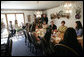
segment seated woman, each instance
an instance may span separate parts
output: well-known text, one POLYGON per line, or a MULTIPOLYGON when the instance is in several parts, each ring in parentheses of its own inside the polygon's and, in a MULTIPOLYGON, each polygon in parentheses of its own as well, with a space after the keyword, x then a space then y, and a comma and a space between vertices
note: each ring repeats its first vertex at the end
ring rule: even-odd
POLYGON ((58 29, 59 32, 65 32, 67 28, 65 25, 65 21, 63 21, 62 20, 61 25, 58 29))
POLYGON ((55 25, 53 21, 51 21, 51 25, 49 26, 53 33, 54 30, 57 30, 57 26, 55 25))
POLYGON ((16 32, 15 27, 12 23, 12 21, 9 21, 10 25, 9 23, 9 29, 11 36, 14 36, 16 32))
POLYGON ((82 25, 80 21, 76 21, 75 23, 76 23, 75 29, 76 31, 77 37, 81 37, 83 34, 83 29, 82 25))
POLYGON ((35 31, 35 27, 36 25, 35 20, 32 25, 32 31, 35 31))
POLYGON ((29 25, 30 24, 26 23, 26 27, 25 28, 28 34, 29 30, 29 25))
POLYGON ((15 28, 17 31, 18 27, 18 22, 19 21, 15 20, 15 28))
POLYGON ((79 55, 79 56, 83 55, 83 51, 81 46, 78 42, 77 37, 77 33, 76 35, 75 29, 71 28, 69 28, 65 31, 64 38, 60 43, 60 45, 55 47, 56 54, 55 52, 55 54, 59 56, 70 56, 68 55, 72 56, 79 55), (64 49, 64 47, 65 47, 65 48, 64 49))

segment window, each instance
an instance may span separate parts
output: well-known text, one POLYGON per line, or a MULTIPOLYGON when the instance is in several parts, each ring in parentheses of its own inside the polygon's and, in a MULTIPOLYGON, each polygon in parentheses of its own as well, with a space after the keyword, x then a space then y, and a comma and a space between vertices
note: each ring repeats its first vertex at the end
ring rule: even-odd
POLYGON ((15 20, 17 20, 19 28, 22 24, 23 22, 24 24, 24 17, 23 13, 5 13, 7 14, 4 13, 2 14, 1 15, 1 22, 5 23, 4 24, 5 29, 0 30, 4 33, 1 33, 1 38, 7 37, 8 37, 8 31, 7 26, 8 28, 9 27, 9 23, 10 25, 9 21, 12 21, 13 26, 15 26, 15 20), (6 17, 7 15, 7 19, 6 17), (8 23, 8 26, 7 25, 8 23), (4 36, 5 37, 3 37, 3 36, 4 36))
POLYGON ((5 14, 1 14, 1 38, 5 38, 8 37, 8 33, 7 26, 6 18, 5 14))
POLYGON ((7 26, 5 14, 1 14, 1 23, 2 21, 6 29, 7 27, 7 26))
POLYGON ((15 25, 15 14, 7 14, 8 26, 10 24, 9 21, 12 21, 12 25, 15 25))
POLYGON ((22 24, 23 22, 24 24, 24 18, 23 13, 16 13, 14 14, 7 14, 8 24, 10 24, 9 21, 12 21, 12 25, 15 26, 15 20, 17 20, 18 26, 19 28, 22 24))
POLYGON ((20 24, 24 23, 24 19, 23 14, 16 14, 16 18, 18 22, 18 25, 19 27, 23 25, 20 24))

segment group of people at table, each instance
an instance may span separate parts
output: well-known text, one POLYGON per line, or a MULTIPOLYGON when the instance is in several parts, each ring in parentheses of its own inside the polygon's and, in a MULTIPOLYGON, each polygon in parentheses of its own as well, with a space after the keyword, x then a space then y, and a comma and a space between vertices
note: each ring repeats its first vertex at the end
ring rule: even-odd
MULTIPOLYGON (((77 38, 79 38, 83 36, 83 29, 82 25, 80 21, 76 21, 75 24, 75 29, 71 27, 68 28, 68 27, 64 25, 66 24, 64 20, 63 22, 62 20, 61 25, 57 30, 57 26, 53 23, 55 22, 51 21, 51 25, 48 25, 48 19, 47 22, 45 21, 44 20, 42 24, 34 24, 33 22, 33 27, 32 27, 34 30, 32 33, 35 37, 37 40, 37 42, 41 42, 41 39, 44 39, 47 43, 51 41, 52 42, 55 44, 63 44, 68 46, 72 48, 81 55, 82 55, 82 50, 83 52, 81 44, 79 43, 77 38)), ((26 25, 26 31, 29 32, 28 22, 26 25)))
MULTIPOLYGON (((66 22, 64 21, 61 22, 61 26, 60 27, 59 26, 57 30, 57 27, 52 20, 50 25, 48 25, 48 18, 44 15, 43 14, 42 20, 42 24, 38 23, 40 24, 37 23, 37 24, 34 22, 33 21, 32 28, 32 33, 35 37, 38 43, 39 41, 41 44, 41 39, 43 39, 48 43, 49 42, 53 42, 55 44, 63 44, 68 46, 72 48, 80 55, 82 55, 82 50, 83 52, 81 44, 78 42, 77 38, 79 38, 83 36, 83 29, 82 25, 80 21, 76 21, 75 24, 75 30, 74 28, 65 26, 66 22)), ((29 24, 27 22, 25 28, 25 29, 28 34, 29 32, 30 28, 31 29, 29 24)), ((23 27, 24 29, 24 26, 23 27)))

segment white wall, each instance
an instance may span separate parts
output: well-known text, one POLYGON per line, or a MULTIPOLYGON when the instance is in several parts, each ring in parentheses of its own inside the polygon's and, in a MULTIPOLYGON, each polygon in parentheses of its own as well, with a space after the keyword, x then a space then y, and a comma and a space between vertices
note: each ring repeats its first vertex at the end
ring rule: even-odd
POLYGON ((31 22, 28 23, 32 23, 34 19, 33 20, 33 15, 34 11, 1 11, 1 13, 24 13, 25 17, 25 23, 29 22, 28 21, 28 20, 27 16, 30 15, 31 15, 31 22))
MULTIPOLYGON (((75 25, 75 21, 77 21, 76 17, 75 19, 75 13, 76 15, 75 11, 77 10, 75 10, 78 6, 81 7, 81 19, 78 20, 81 21, 82 25, 83 23, 83 2, 76 2, 72 4, 72 13, 70 15, 70 19, 64 18, 57 19, 57 18, 53 20, 57 26, 58 28, 61 24, 62 19, 63 20, 67 23, 65 25, 68 27, 74 27, 75 25)), ((63 6, 63 5, 60 6, 55 8, 49 9, 45 11, 47 14, 49 20, 49 24, 50 24, 51 18, 50 19, 50 14, 55 13, 57 13, 61 10, 65 11, 64 7, 63 6)))

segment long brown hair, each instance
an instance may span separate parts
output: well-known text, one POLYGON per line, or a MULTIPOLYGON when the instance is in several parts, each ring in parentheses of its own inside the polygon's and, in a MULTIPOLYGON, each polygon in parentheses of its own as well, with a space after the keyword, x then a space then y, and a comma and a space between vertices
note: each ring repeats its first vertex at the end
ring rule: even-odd
POLYGON ((74 28, 67 28, 67 29, 64 34, 64 41, 70 44, 74 44, 78 43, 77 36, 76 32, 74 28))
POLYGON ((76 28, 77 30, 82 29, 82 25, 80 21, 76 21, 77 27, 76 28))

